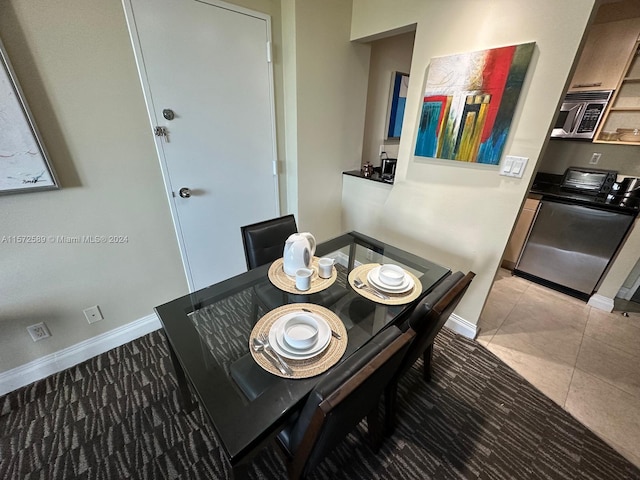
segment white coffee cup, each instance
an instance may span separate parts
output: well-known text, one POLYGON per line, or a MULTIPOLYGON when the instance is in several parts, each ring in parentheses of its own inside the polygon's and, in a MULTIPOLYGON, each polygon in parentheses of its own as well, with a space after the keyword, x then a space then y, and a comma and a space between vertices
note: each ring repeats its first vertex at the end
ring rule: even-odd
POLYGON ((334 259, 330 258, 321 258, 318 262, 318 271, 319 277, 324 278, 331 278, 333 271, 334 259))
POLYGON ((301 291, 305 291, 310 289, 311 279, 312 273, 313 275, 313 270, 307 268, 303 268, 296 271, 296 289, 301 291))

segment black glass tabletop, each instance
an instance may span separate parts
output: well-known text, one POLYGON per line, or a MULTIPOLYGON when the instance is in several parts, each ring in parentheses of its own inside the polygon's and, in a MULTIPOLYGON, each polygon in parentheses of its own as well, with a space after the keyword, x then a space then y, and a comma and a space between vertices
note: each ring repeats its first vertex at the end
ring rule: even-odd
MULTIPOLYGON (((348 345, 342 361, 350 355, 386 326, 398 323, 404 319, 418 300, 402 305, 389 306, 367 299, 352 288, 347 279, 349 272, 358 265, 372 263, 391 263, 399 265, 417 277, 422 285, 422 296, 434 288, 451 271, 425 259, 353 231, 318 245, 315 256, 334 258, 338 278, 328 289, 313 294, 291 294, 276 288, 268 278, 268 264, 159 306, 155 309, 164 328, 183 396, 190 397, 187 382, 209 417, 232 465, 238 463, 267 439, 276 434, 290 415, 298 409, 307 395, 323 374, 307 379, 287 379, 268 373, 254 361, 249 351, 249 337, 254 325, 266 313, 280 306, 293 303, 310 303, 326 307, 339 317, 348 332, 348 345)), ((184 406, 189 409, 191 398, 184 398, 184 406)))

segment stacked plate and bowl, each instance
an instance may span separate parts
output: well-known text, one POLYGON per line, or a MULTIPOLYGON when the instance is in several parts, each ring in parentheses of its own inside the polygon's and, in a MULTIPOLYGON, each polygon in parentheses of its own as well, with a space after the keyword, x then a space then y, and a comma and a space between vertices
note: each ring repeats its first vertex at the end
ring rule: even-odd
POLYGON ((313 313, 292 312, 284 315, 274 322, 269 331, 269 343, 274 350, 286 359, 305 360, 320 354, 328 347, 331 336, 331 328, 322 317, 313 313))
POLYGON ((367 277, 368 282, 376 289, 386 293, 395 294, 402 294, 412 290, 415 284, 414 280, 408 275, 404 269, 396 265, 390 264, 385 264, 374 268, 368 272, 367 277))

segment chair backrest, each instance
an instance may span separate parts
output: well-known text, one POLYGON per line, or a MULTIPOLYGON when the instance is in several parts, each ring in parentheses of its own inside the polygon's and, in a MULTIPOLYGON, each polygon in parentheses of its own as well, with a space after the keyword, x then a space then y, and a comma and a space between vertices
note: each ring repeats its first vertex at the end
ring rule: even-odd
POLYGON ((303 476, 321 462, 328 452, 340 442, 366 416, 375 410, 376 416, 379 401, 386 386, 394 375, 415 333, 411 331, 403 333, 397 327, 392 326, 377 335, 344 362, 340 364, 318 383, 310 395, 290 433, 288 449, 293 456, 291 467, 296 473, 293 477, 303 476))
POLYGON ((285 242, 290 235, 297 232, 297 227, 295 219, 293 215, 284 216, 241 227, 242 238, 248 271, 271 262, 281 257, 283 253, 285 242))
POLYGON ((410 346, 398 372, 400 376, 415 363, 429 345, 433 343, 437 335, 453 312, 467 290, 476 273, 470 272, 465 275, 461 272, 456 272, 449 276, 443 281, 416 306, 414 310, 401 329, 405 331, 411 329, 417 333, 410 346))

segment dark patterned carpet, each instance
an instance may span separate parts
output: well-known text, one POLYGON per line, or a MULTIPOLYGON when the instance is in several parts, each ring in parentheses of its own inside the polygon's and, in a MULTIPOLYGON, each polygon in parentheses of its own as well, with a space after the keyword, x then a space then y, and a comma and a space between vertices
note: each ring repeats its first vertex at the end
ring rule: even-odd
MULTIPOLYGON (((432 384, 421 381, 420 360, 400 384, 398 427, 376 456, 366 446, 362 426, 353 433, 313 472, 312 479, 640 479, 640 471, 479 344, 445 330, 437 337, 432 384)), ((177 390, 164 337, 159 331, 153 333, 0 398, 0 479, 228 479, 231 471, 201 408, 187 415, 178 412, 177 390)), ((285 478, 285 468, 274 448, 269 446, 253 462, 252 478, 270 479, 285 478)))

